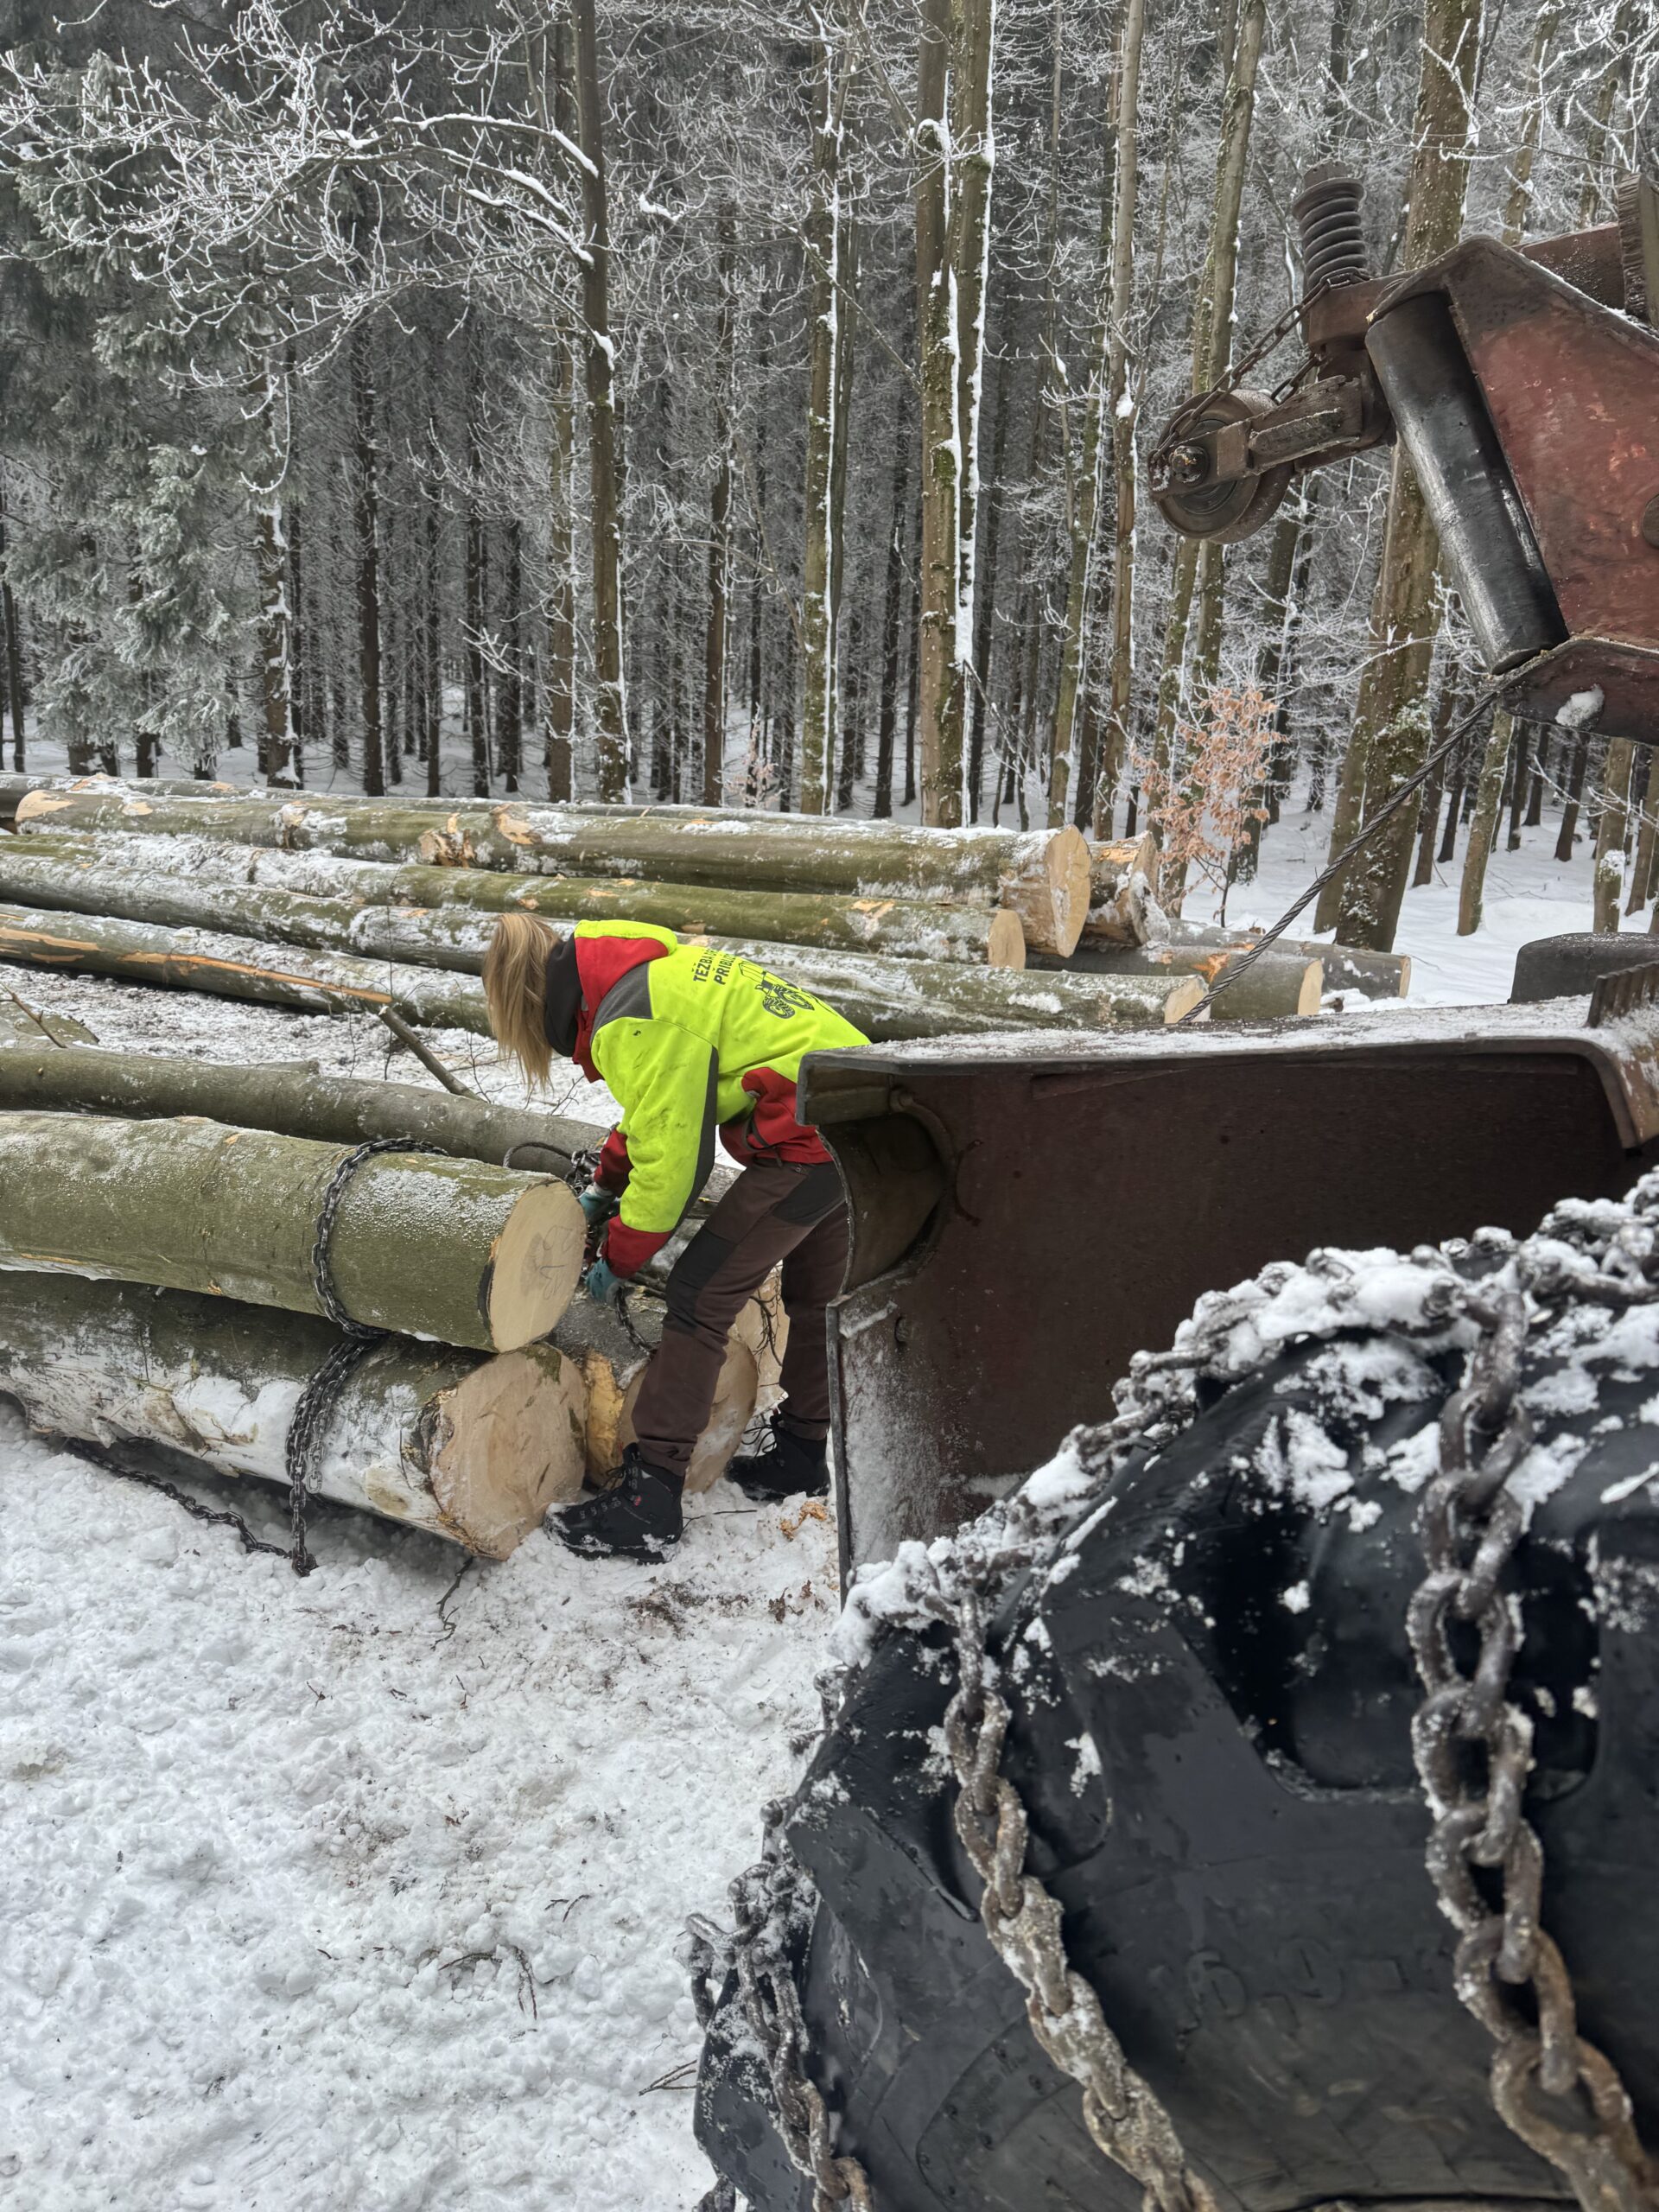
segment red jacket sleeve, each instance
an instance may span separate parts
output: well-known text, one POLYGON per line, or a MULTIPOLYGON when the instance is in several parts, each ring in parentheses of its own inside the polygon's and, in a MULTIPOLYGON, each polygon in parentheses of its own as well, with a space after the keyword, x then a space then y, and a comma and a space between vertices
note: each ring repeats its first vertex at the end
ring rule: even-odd
POLYGON ((601 1148, 594 1172, 594 1181, 599 1187, 613 1193, 619 1193, 627 1186, 631 1171, 631 1164, 626 1139, 620 1128, 612 1131, 601 1148))

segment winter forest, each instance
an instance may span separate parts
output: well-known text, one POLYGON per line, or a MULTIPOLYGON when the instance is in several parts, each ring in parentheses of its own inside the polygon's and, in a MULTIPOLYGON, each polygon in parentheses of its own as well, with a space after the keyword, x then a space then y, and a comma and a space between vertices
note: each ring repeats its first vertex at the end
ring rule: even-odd
MULTIPOLYGON (((7 765, 287 782, 386 791, 637 798, 1019 825, 1073 820, 1105 837, 1157 830, 1169 853, 1194 809, 1225 817, 1228 873, 1247 880, 1293 786, 1340 845, 1473 696, 1476 664, 1420 505, 1386 448, 1300 479, 1268 529, 1227 548, 1176 539, 1147 501, 1147 454, 1179 401, 1220 381, 1287 313, 1300 282, 1291 207, 1310 165, 1343 161, 1361 177, 1372 273, 1412 268, 1472 229, 1516 240, 1608 220, 1618 178, 1655 162, 1656 0, 774 0, 661 10, 613 0, 335 5, 111 0, 65 19, 34 0, 5 0, 0 61, 0 474, 7 765)), ((1486 854, 1526 835, 1595 855, 1598 925, 1648 903, 1658 859, 1645 751, 1502 716, 1474 731, 1361 881, 1337 887, 1318 921, 1355 944, 1388 947, 1413 872, 1462 870, 1461 928, 1478 928, 1486 854)), ((1295 334, 1246 379, 1270 387, 1297 366, 1295 334)))

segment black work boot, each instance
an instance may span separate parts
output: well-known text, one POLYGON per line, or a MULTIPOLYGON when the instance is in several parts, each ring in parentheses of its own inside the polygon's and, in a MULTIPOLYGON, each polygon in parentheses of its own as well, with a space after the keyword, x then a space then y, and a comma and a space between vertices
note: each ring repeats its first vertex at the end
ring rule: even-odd
POLYGON ((800 1495, 823 1496, 829 1490, 828 1442, 803 1439, 780 1421, 773 1423, 769 1446, 759 1453, 734 1458, 728 1468, 728 1477, 747 1497, 764 1503, 800 1495))
POLYGON ((662 1559, 682 1537, 683 1522, 682 1502, 683 1476, 645 1463, 637 1446, 626 1447, 620 1476, 613 1487, 551 1517, 556 1532, 569 1549, 588 1555, 618 1557, 648 1561, 662 1559))

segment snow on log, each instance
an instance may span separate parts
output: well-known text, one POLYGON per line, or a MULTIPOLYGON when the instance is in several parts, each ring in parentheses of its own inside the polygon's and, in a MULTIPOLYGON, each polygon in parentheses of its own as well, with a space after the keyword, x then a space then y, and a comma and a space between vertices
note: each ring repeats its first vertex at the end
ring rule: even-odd
MULTIPOLYGON (((1252 963, 1211 1003, 1211 1016, 1217 1023, 1313 1016, 1319 1011, 1324 988, 1324 971, 1319 960, 1291 954, 1280 956, 1277 946, 1252 963)), ((1091 946, 1085 943, 1065 964, 1065 974, 1110 975, 1116 976, 1186 975, 1208 987, 1239 962, 1245 949, 1153 944, 1133 948, 1091 946)))
MULTIPOLYGON (((285 1446, 302 1389, 343 1339, 327 1321, 216 1299, 64 1276, 0 1273, 0 1389, 16 1398, 36 1428, 103 1445, 133 1442, 179 1451, 223 1475, 288 1485, 285 1446)), ((583 1476, 586 1389, 579 1365, 548 1344, 493 1357, 393 1335, 368 1345, 334 1397, 315 1463, 317 1494, 439 1535, 490 1558, 505 1558, 551 1506, 575 1497, 583 1476)))
POLYGON ((977 829, 944 831, 883 823, 664 809, 610 813, 575 807, 515 804, 457 806, 443 815, 399 800, 341 804, 315 798, 172 798, 89 791, 39 790, 26 794, 16 806, 16 829, 203 836, 233 843, 335 853, 360 859, 588 877, 627 878, 733 889, 1007 907, 1018 916, 1027 944, 1065 953, 1074 948, 1090 908, 1090 859, 1087 843, 1074 828, 1015 832, 977 829))
MULTIPOLYGON (((555 1333, 554 1344, 582 1373, 586 1392, 586 1466, 588 1476, 599 1482, 620 1466, 626 1446, 637 1440, 632 1416, 650 1353, 660 1339, 666 1310, 661 1300, 644 1292, 630 1294, 628 1319, 633 1336, 613 1313, 583 1298, 575 1302, 555 1333)), ((757 1348, 766 1336, 760 1294, 744 1307, 730 1333, 709 1421, 694 1451, 685 1486, 692 1493, 706 1490, 723 1473, 754 1414, 763 1361, 757 1348)))
MULTIPOLYGON (((35 1033, 0 1036, 0 1108, 88 1112, 140 1120, 194 1115, 220 1122, 349 1146, 380 1139, 402 1138, 410 1147, 561 1176, 568 1173, 576 1155, 602 1143, 604 1129, 550 1115, 508 1109, 424 1086, 324 1075, 298 1064, 245 1066, 82 1047, 66 1052, 35 1033)), ((53 1027, 79 1027, 51 1016, 53 1027)))
MULTIPOLYGON (((0 1268, 61 1271, 199 1292, 312 1315, 326 1311, 313 1274, 324 1193, 350 1148, 195 1119, 136 1121, 14 1111, 0 1116, 0 1268)), ((563 1183, 451 1157, 400 1151, 361 1160, 340 1197, 327 1244, 327 1269, 342 1309, 358 1324, 482 1350, 513 1351, 550 1332, 572 1298, 582 1265, 585 1224, 574 1193, 563 1183)))
POLYGON ((1026 963, 1025 938, 1019 917, 1010 909, 608 880, 582 880, 414 864, 401 866, 217 846, 207 841, 22 835, 0 842, 0 900, 175 926, 200 925, 299 946, 360 951, 475 971, 496 913, 527 910, 559 923, 590 918, 644 921, 691 934, 716 934, 1018 969, 1026 963), (423 920, 428 910, 443 910, 442 919, 423 920))
POLYGON ((103 975, 127 982, 176 988, 320 1014, 389 1007, 411 1022, 489 1035, 487 1011, 480 985, 470 978, 430 969, 373 961, 342 953, 295 950, 224 933, 77 914, 72 918, 50 911, 0 905, 0 960, 37 969, 103 975))

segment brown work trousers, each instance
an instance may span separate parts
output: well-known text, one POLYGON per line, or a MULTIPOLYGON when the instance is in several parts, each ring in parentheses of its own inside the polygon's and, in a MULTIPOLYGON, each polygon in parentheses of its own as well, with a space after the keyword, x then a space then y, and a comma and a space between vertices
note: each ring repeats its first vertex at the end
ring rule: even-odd
POLYGON ((668 1310, 663 1337, 650 1362, 632 1414, 640 1453, 648 1464, 683 1475, 709 1419, 731 1327, 743 1305, 782 1261, 781 1294, 790 1325, 780 1380, 787 1399, 784 1424, 805 1440, 823 1440, 830 1426, 826 1309, 841 1287, 849 1249, 849 1220, 838 1172, 833 1165, 760 1162, 747 1166, 673 1268, 665 1287, 668 1310))

